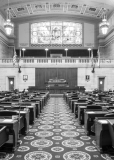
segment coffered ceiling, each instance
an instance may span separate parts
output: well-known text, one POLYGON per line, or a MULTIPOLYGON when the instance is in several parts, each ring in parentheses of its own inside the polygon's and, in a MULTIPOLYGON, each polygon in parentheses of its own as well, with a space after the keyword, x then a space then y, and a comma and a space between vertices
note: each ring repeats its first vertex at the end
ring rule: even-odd
MULTIPOLYGON (((103 8, 106 8, 107 12, 107 15, 110 16, 114 10, 114 0, 69 0, 71 1, 65 0, 60 0, 62 1, 54 0, 45 0, 47 1, 41 0, 9 0, 9 6, 11 14, 12 19, 17 19, 21 18, 23 19, 29 17, 29 18, 34 16, 49 15, 53 16, 55 14, 59 16, 60 15, 73 15, 80 16, 84 18, 101 19, 103 8)), ((6 16, 6 10, 8 7, 8 0, 0 0, 0 10, 3 15, 6 16)))

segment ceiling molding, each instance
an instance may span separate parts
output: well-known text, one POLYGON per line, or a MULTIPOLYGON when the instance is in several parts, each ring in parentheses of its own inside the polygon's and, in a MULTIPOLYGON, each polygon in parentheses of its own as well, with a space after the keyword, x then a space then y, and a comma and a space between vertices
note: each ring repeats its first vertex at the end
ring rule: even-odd
MULTIPOLYGON (((48 2, 50 3, 44 2, 29 2, 27 3, 23 3, 14 5, 10 5, 10 10, 12 19, 13 18, 17 18, 31 16, 46 14, 63 14, 78 15, 88 17, 94 18, 98 19, 101 18, 103 10, 102 6, 98 6, 85 4, 75 3, 55 2, 48 2)), ((3 9, 6 12, 7 7, 3 9)))
POLYGON ((96 19, 88 17, 85 18, 84 16, 78 15, 79 16, 67 14, 61 14, 63 15, 58 14, 54 13, 56 14, 51 15, 53 14, 41 15, 38 16, 36 15, 30 17, 30 16, 25 17, 27 18, 23 17, 22 19, 22 17, 15 19, 17 18, 11 20, 16 24, 28 22, 31 23, 31 22, 40 21, 55 20, 55 19, 58 20, 65 20, 70 21, 68 20, 72 21, 70 20, 77 22, 77 21, 80 22, 84 21, 82 22, 96 23, 96 25, 101 22, 101 19, 96 19))

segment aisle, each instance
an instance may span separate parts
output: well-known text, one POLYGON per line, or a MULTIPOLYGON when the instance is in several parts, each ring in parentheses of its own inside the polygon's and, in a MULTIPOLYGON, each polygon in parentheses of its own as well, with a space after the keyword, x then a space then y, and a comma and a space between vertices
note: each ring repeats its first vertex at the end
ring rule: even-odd
POLYGON ((107 154, 101 155, 100 154, 95 147, 95 142, 93 138, 85 135, 83 126, 80 126, 75 118, 73 112, 72 114, 63 98, 50 98, 42 113, 38 119, 36 119, 34 126, 30 126, 29 134, 21 139, 21 144, 17 151, 16 150, 15 155, 11 154, 8 155, 9 159, 16 160, 69 160, 99 160, 108 159, 106 158, 107 154))

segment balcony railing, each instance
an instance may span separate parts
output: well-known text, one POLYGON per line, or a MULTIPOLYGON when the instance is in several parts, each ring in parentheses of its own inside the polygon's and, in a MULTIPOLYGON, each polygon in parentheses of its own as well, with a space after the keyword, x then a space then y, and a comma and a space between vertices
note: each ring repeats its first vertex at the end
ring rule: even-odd
MULTIPOLYGON (((70 65, 93 65, 91 64, 97 65, 99 63, 97 58, 95 58, 92 60, 89 58, 23 58, 19 59, 21 60, 17 59, 16 65, 20 64, 26 66, 27 64, 32 65, 46 64, 44 65, 52 64, 50 65, 54 64, 58 64, 65 65, 65 64, 70 65)), ((100 65, 114 65, 114 60, 112 59, 100 59, 100 65)), ((7 58, 5 59, 0 59, 0 65, 5 65, 9 64, 7 65, 13 64, 13 59, 11 58, 12 59, 8 58, 7 58)))

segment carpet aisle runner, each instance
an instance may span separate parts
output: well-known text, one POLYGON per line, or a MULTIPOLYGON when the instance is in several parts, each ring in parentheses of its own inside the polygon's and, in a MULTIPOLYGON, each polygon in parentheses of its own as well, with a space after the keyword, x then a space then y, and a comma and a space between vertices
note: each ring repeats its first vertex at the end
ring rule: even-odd
POLYGON ((66 103, 63 98, 50 98, 47 103, 38 119, 36 119, 35 123, 32 127, 31 125, 29 132, 27 136, 21 137, 21 144, 17 151, 16 150, 14 154, 9 154, 7 155, 7 159, 16 160, 104 160, 102 159, 110 160, 111 158, 106 154, 100 154, 97 150, 95 146, 95 142, 94 137, 85 136, 84 127, 79 125, 74 115, 71 111, 66 103))

